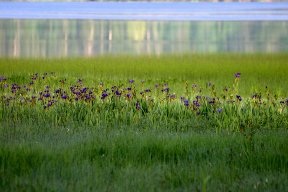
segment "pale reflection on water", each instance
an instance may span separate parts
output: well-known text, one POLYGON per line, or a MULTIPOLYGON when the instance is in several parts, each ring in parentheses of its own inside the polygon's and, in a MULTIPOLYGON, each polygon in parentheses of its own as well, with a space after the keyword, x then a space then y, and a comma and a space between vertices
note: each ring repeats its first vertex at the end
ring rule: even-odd
POLYGON ((235 52, 262 52, 266 53, 275 52, 288 52, 288 21, 224 21, 179 21, 175 22, 167 21, 112 21, 90 20, 9 20, 0 20, 0 57, 59 57, 82 56, 95 56, 105 54, 152 54, 175 53, 188 53, 235 52))

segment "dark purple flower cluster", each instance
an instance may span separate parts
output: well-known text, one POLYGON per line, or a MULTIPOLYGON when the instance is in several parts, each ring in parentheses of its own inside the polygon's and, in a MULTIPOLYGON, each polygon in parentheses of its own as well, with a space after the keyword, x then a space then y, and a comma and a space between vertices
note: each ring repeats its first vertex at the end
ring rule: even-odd
POLYGON ((169 92, 169 88, 167 87, 164 88, 160 91, 168 93, 169 92))
POLYGON ((242 73, 238 72, 234 74, 235 78, 240 78, 241 74, 242 73))
POLYGON ((199 112, 200 103, 196 100, 193 100, 191 104, 190 103, 188 99, 186 99, 183 97, 181 101, 184 103, 184 106, 195 111, 198 111, 199 112))
POLYGON ((130 93, 128 93, 125 95, 127 99, 131 99, 132 98, 132 94, 130 93))
POLYGON ((101 97, 102 101, 103 100, 107 97, 108 97, 108 93, 105 91, 103 91, 101 97))
MULTIPOLYGON (((137 110, 144 112, 152 106, 157 106, 154 102, 155 100, 162 104, 162 103, 174 105, 174 104, 178 105, 177 96, 178 95, 169 93, 171 91, 167 84, 156 84, 154 89, 150 87, 145 89, 143 81, 141 86, 141 91, 137 91, 137 87, 133 84, 136 81, 130 80, 123 84, 106 87, 104 87, 104 83, 100 82, 96 88, 85 86, 82 79, 78 79, 76 85, 67 85, 63 86, 67 79, 54 81, 58 83, 51 85, 45 83, 50 82, 49 73, 44 73, 43 77, 48 79, 44 80, 37 73, 32 75, 32 84, 22 85, 20 86, 16 84, 7 84, 5 77, 0 76, 0 91, 4 92, 6 96, 1 97, 4 104, 8 105, 12 103, 31 106, 38 105, 42 107, 46 110, 58 104, 55 103, 68 103, 85 102, 86 105, 94 105, 98 100, 100 104, 104 103, 108 105, 117 101, 117 104, 124 104, 137 110), (44 89, 40 90, 36 90, 42 85, 44 89), (9 87, 9 89, 3 89, 3 87, 9 87), (8 92, 10 92, 10 97, 8 92)), ((219 99, 218 95, 212 93, 213 96, 209 97, 201 95, 201 90, 186 91, 184 96, 180 96, 180 105, 187 110, 191 110, 195 114, 202 114, 207 113, 204 111, 211 110, 214 114, 221 113, 226 108, 220 104, 231 103, 241 107, 243 106, 239 104, 244 99, 239 95, 223 93, 227 96, 222 100, 219 99)), ((254 93, 248 101, 252 101, 253 104, 258 103, 262 103, 261 93, 254 93)), ((277 99, 273 102, 277 101, 279 106, 284 107, 288 106, 288 98, 279 102, 277 99)), ((214 89, 212 83, 208 83, 207 86, 212 86, 208 89, 213 91, 214 89)), ((192 88, 197 88, 197 85, 193 83, 192 88)), ((189 87, 188 82, 185 87, 189 87)), ((263 103, 267 102, 264 98, 263 103)), ((224 91, 228 92, 228 88, 224 91)), ((240 72, 238 75, 240 79, 240 72)))
MULTIPOLYGON (((87 87, 83 87, 83 85, 82 80, 78 79, 80 80, 77 81, 78 85, 71 86, 70 89, 70 90, 72 94, 72 99, 73 97, 75 101, 84 100, 82 101, 90 102, 96 99, 96 96, 94 94, 93 89, 87 87)), ((65 93, 61 95, 63 96, 67 99, 68 97, 65 93), (66 95, 67 97, 65 97, 66 95)))
POLYGON ((57 102, 57 100, 49 100, 46 105, 42 106, 45 108, 43 109, 47 109, 50 108, 53 104, 57 102))
POLYGON ((201 107, 200 106, 199 102, 196 100, 193 101, 193 106, 197 108, 201 107))
POLYGON ((21 89, 21 87, 20 86, 16 84, 12 84, 11 88, 11 92, 15 94, 16 94, 17 91, 21 89))
POLYGON ((237 101, 241 102, 242 101, 242 97, 240 95, 236 95, 236 97, 237 101))
POLYGON ((36 81, 39 77, 38 73, 36 73, 32 75, 31 78, 32 81, 36 81))
POLYGON ((199 103, 199 99, 200 101, 202 97, 199 95, 198 96, 197 94, 196 99, 199 103))
POLYGON ((216 98, 210 98, 208 97, 206 98, 208 102, 210 105, 214 105, 216 102, 216 98))
POLYGON ((185 106, 188 107, 189 105, 189 100, 185 99, 186 100, 183 100, 185 106))

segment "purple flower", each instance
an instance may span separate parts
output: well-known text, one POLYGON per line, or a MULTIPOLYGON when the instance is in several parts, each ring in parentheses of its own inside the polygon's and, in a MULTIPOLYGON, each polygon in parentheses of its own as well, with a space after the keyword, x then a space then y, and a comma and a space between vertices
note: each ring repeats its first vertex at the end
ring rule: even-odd
POLYGON ((127 88, 125 89, 129 91, 131 90, 131 87, 129 87, 127 88))
POLYGON ((4 88, 8 88, 10 86, 8 84, 4 84, 4 88))
POLYGON ((131 83, 131 84, 135 82, 132 78, 130 81, 129 79, 129 83, 131 83))
POLYGON ((181 96, 180 99, 181 102, 183 102, 185 98, 186 97, 181 96))
POLYGON ((135 105, 137 110, 140 110, 141 108, 140 103, 137 101, 135 105))
POLYGON ((220 113, 224 110, 222 108, 218 108, 217 111, 219 113, 220 113))
POLYGON ((184 104, 187 108, 189 105, 189 101, 188 100, 184 100, 184 104))
POLYGON ((151 90, 150 89, 146 89, 145 92, 151 92, 151 90))
POLYGON ((104 92, 105 93, 102 93, 101 99, 104 100, 108 95, 108 94, 104 92))
POLYGON ((238 72, 235 74, 233 75, 237 78, 240 78, 241 74, 242 73, 238 72))
POLYGON ((210 100, 212 101, 207 102, 212 105, 215 104, 215 100, 210 100))
POLYGON ((161 90, 163 92, 169 92, 169 88, 167 87, 161 90))
POLYGON ((215 100, 216 102, 215 98, 212 98, 212 100, 210 99, 208 103, 212 105, 215 104, 215 100))
POLYGON ((55 90, 55 93, 60 93, 60 89, 56 89, 58 90, 55 90))
POLYGON ((67 99, 67 95, 62 95, 61 98, 63 99, 67 99))
POLYGON ((237 100, 242 101, 242 99, 240 95, 236 95, 237 100))
POLYGON ((132 96, 131 93, 127 93, 129 94, 126 94, 126 96, 129 100, 132 96))
POLYGON ((48 102, 47 106, 49 107, 52 106, 53 103, 52 102, 48 102))
POLYGON ((197 101, 201 99, 201 96, 197 95, 196 97, 197 101))
POLYGON ((44 94, 43 96, 47 98, 50 97, 50 94, 48 93, 44 94))
POLYGON ((86 93, 87 89, 86 87, 82 89, 81 92, 82 93, 86 93))
POLYGON ((121 91, 120 93, 117 89, 115 93, 117 96, 121 96, 121 91))
POLYGON ((193 103, 194 106, 199 107, 200 107, 200 105, 197 100, 194 100, 193 103))

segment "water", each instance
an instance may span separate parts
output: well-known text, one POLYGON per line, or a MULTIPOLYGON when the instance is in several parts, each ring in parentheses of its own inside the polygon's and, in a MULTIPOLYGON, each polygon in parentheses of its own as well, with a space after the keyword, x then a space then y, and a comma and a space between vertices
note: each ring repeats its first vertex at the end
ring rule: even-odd
POLYGON ((188 20, 202 21, 211 20, 223 21, 226 20, 230 21, 257 20, 288 20, 288 3, 189 3, 185 2, 171 3, 160 2, 156 3, 138 2, 123 3, 115 2, 102 3, 88 2, 84 3, 78 2, 30 2, 26 3, 12 2, 2 2, 0 5, 0 18, 5 19, 9 18, 20 19, 87 19, 110 20, 175 20, 179 21, 188 20))
POLYGON ((170 3, 159 3, 155 4, 143 3, 129 3, 130 7, 125 7, 120 3, 106 3, 100 4, 88 3, 74 3, 70 4, 64 3, 34 3, 27 5, 19 3, 0 3, 0 40, 0 57, 43 57, 47 58, 56 57, 87 56, 95 56, 105 54, 153 54, 184 53, 205 53, 234 52, 256 53, 288 52, 288 27, 287 10, 288 4, 282 3, 271 4, 255 3, 234 4, 230 5, 218 3, 214 5, 208 4, 194 4, 189 8, 190 3, 181 3, 171 7, 170 3), (142 14, 134 16, 136 12, 142 14))

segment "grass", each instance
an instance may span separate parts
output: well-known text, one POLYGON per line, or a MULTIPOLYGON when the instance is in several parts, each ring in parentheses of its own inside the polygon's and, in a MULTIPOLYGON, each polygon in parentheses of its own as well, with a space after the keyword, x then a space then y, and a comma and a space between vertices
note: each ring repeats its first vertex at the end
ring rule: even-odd
POLYGON ((162 131, 149 131, 145 132, 127 131, 88 130, 83 128, 76 133, 70 133, 65 129, 39 130, 31 135, 31 128, 19 126, 25 134, 15 140, 5 144, 0 150, 1 158, 1 191, 20 191, 24 189, 28 191, 91 191, 173 191, 177 190, 184 191, 280 191, 286 191, 288 164, 287 149, 287 131, 281 132, 258 133, 253 141, 253 145, 244 137, 239 134, 223 134, 217 135, 208 132, 202 133, 189 132, 181 133, 162 131))
POLYGON ((221 88, 225 86, 231 86, 233 74, 237 72, 242 72, 241 91, 245 94, 249 94, 256 89, 264 90, 266 86, 287 96, 288 92, 285 85, 288 83, 287 76, 287 54, 202 54, 184 55, 146 56, 104 56, 97 58, 81 58, 59 59, 0 59, 0 67, 2 75, 13 75, 16 83, 28 77, 26 74, 50 72, 57 72, 58 76, 79 78, 83 78, 88 83, 99 83, 99 81, 109 81, 113 82, 121 80, 134 79, 139 82, 142 79, 154 81, 171 81, 176 88, 181 84, 181 88, 187 80, 190 84, 195 83, 204 85, 210 81, 221 88))
POLYGON ((185 55, 147 56, 107 56, 96 58, 46 59, 0 59, 1 82, 0 137, 0 191, 192 191, 286 191, 288 179, 288 141, 287 78, 288 54, 213 54, 211 55, 185 55), (95 98, 86 98, 86 92, 82 91, 85 87, 95 98), (196 95, 202 95, 198 106, 194 103, 196 95), (19 86, 15 92, 11 92, 13 82, 19 86), (45 98, 44 91, 48 89, 51 96, 45 98), (233 77, 236 72, 241 72, 241 78, 233 77), (53 96, 58 101, 49 106, 53 96), (151 92, 140 94, 144 89, 151 89, 151 92), (123 95, 130 93, 134 96, 130 99, 123 95), (33 100, 32 96, 39 96, 42 100, 33 100), (71 86, 75 88, 74 92, 80 91, 79 95, 70 90, 71 86), (121 96, 117 97, 116 90, 121 91, 121 96), (169 86, 169 92, 161 91, 169 86), (176 99, 168 99, 175 93, 176 99), (109 95, 101 100, 105 92, 109 95), (210 103, 212 98, 216 99, 215 103, 210 103), (154 85, 160 84, 159 91, 154 85), (113 93, 112 85, 117 85, 113 93), (242 96, 240 101, 235 95, 242 96), (185 100, 179 100, 183 94, 185 100), (198 84, 194 89, 191 84, 198 84), (28 86, 32 80, 34 85, 28 86), (28 92, 23 86, 29 87, 28 92), (125 90, 131 86, 131 91, 125 90), (58 95, 55 90, 61 90, 58 95), (132 78, 135 82, 129 83, 132 78))

